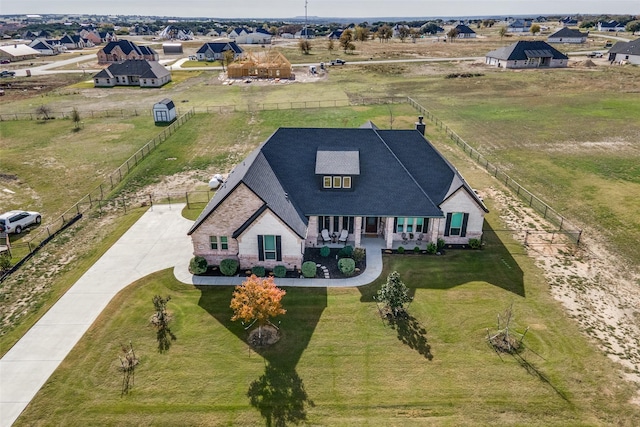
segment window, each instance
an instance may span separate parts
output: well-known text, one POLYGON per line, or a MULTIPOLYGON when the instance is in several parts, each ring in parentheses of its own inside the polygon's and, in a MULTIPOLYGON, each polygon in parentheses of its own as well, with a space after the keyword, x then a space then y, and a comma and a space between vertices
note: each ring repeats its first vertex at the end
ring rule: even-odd
POLYGON ((346 176, 342 178, 342 187, 345 188, 351 188, 351 178, 350 176, 346 176))
POLYGON ((323 188, 351 188, 352 182, 350 176, 323 176, 323 188))
POLYGON ((354 233, 354 217, 345 216, 343 217, 342 218, 342 229, 347 229, 349 233, 354 233))
POLYGON ((281 236, 267 235, 258 235, 258 257, 259 261, 270 260, 282 261, 281 246, 281 236))
POLYGON ((338 232, 338 234, 341 230, 339 221, 340 219, 338 216, 334 216, 333 219, 333 232, 338 232))
POLYGON ((323 180, 323 184, 324 188, 332 188, 332 178, 329 176, 325 176, 323 180))
POLYGON ((400 217, 396 218, 396 231, 397 233, 401 233, 404 232, 404 218, 400 217))
POLYGON ((210 236, 210 245, 212 250, 217 250, 219 249, 224 250, 228 250, 228 237, 226 236, 210 236))
POLYGON ((275 260, 276 258, 276 253, 275 236, 271 235, 265 235, 263 240, 264 244, 264 258, 267 260, 275 260))
POLYGON ((463 214, 461 213, 454 213, 451 217, 451 221, 449 231, 450 229, 450 235, 456 235, 454 236, 460 235, 462 223, 463 214))
POLYGON ((341 188, 342 186, 342 177, 338 176, 334 176, 333 179, 333 188, 341 188))
POLYGON ((469 215, 468 213, 448 213, 446 217, 445 232, 445 236, 456 236, 465 237, 466 235, 467 224, 469 215))
POLYGON ((406 227, 406 232, 413 232, 413 226, 414 218, 407 218, 406 227))
POLYGON ((428 218, 416 218, 416 232, 420 233, 421 232, 427 232, 428 230, 428 218))

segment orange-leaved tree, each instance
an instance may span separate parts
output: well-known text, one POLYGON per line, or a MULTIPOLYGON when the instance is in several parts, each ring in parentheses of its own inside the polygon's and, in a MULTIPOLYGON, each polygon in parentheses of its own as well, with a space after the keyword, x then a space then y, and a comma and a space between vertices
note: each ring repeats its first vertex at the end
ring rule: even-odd
POLYGON ((273 277, 265 278, 260 278, 255 275, 252 275, 240 285, 235 288, 230 306, 234 311, 231 321, 241 320, 250 324, 249 327, 257 321, 259 328, 259 335, 261 338, 262 332, 261 327, 270 322, 271 318, 287 312, 281 307, 281 299, 287 293, 275 285, 273 277))

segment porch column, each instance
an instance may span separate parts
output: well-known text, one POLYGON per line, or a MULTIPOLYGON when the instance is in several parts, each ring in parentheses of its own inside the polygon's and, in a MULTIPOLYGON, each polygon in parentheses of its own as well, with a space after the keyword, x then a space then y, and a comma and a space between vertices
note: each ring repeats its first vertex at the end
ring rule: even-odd
POLYGON ((438 235, 441 222, 441 218, 434 218, 433 221, 429 221, 432 223, 432 227, 430 231, 430 237, 429 242, 437 243, 438 235))
POLYGON ((394 227, 394 218, 392 217, 388 217, 386 222, 385 233, 385 239, 386 247, 387 249, 391 249, 393 245, 394 227))
POLYGON ((357 247, 361 247, 362 226, 363 220, 362 222, 362 217, 358 216, 357 215, 354 219, 354 241, 355 239, 354 246, 357 247))
POLYGON ((310 216, 307 228, 307 232, 306 245, 308 246, 315 247, 317 243, 318 237, 318 216, 310 216))

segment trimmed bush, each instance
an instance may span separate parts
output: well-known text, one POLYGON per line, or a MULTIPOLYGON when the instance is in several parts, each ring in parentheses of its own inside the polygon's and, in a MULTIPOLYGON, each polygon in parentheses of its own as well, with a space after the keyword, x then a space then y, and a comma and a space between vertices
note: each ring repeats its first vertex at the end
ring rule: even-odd
POLYGON ((206 259, 200 256, 195 256, 190 260, 189 267, 190 272, 195 275, 199 275, 203 274, 207 271, 208 265, 206 259))
POLYGON ((428 242, 426 249, 427 253, 431 254, 435 254, 437 251, 437 246, 435 243, 431 242, 429 244, 428 242))
POLYGON ((220 266, 220 271, 223 275, 227 276, 231 276, 235 275, 239 267, 239 263, 237 260, 233 259, 225 259, 221 261, 220 266))
POLYGON ((273 270, 274 276, 278 277, 279 278, 283 278, 286 276, 287 270, 285 266, 283 265, 276 265, 273 270))
POLYGON ((256 275, 258 277, 264 277, 266 273, 265 267, 263 266, 253 266, 252 269, 252 274, 256 275))
POLYGON ((320 250, 320 255, 323 257, 328 257, 330 254, 330 249, 329 247, 325 245, 320 250))
POLYGON ((481 243, 480 239, 474 238, 470 238, 468 244, 469 242, 469 246, 473 249, 478 249, 481 247, 481 243))
POLYGON ((401 246, 400 245, 397 249, 397 253, 400 254, 404 254, 405 250, 405 248, 401 246))
POLYGON ((340 250, 338 253, 338 257, 341 258, 351 258, 353 253, 353 247, 349 245, 340 249, 340 250))
POLYGON ((356 263, 358 263, 365 259, 366 255, 366 252, 364 248, 359 247, 353 249, 352 257, 356 263))
POLYGON ((302 273, 305 278, 314 278, 316 275, 317 268, 315 262, 311 261, 307 261, 302 264, 302 268, 301 269, 302 273))
POLYGON ((440 251, 445 247, 446 243, 444 239, 440 238, 438 238, 437 241, 437 251, 440 251))
POLYGON ((419 246, 415 246, 413 250, 413 252, 417 254, 420 253, 421 250, 419 246))
POLYGON ((338 267, 339 269, 344 275, 349 276, 353 275, 355 271, 355 261, 351 258, 341 258, 338 262, 338 267))

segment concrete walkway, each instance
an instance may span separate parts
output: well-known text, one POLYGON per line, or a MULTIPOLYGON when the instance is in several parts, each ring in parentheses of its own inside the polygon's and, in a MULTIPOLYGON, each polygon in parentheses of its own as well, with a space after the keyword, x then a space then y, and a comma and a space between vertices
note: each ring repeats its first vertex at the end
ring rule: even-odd
MULTIPOLYGON (((138 220, 0 360, 0 427, 10 427, 31 400, 116 294, 133 282, 154 272, 173 267, 176 278, 185 283, 197 285, 240 285, 245 278, 237 277, 201 277, 191 275, 188 271, 188 263, 192 256, 191 238, 185 234, 193 223, 180 215, 185 204, 155 205, 138 220)), ((277 279, 278 286, 341 287, 359 286, 367 284, 378 278, 382 270, 382 239, 363 239, 363 245, 367 250, 367 269, 360 275, 352 278, 339 280, 323 279, 277 279)))

